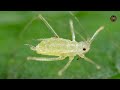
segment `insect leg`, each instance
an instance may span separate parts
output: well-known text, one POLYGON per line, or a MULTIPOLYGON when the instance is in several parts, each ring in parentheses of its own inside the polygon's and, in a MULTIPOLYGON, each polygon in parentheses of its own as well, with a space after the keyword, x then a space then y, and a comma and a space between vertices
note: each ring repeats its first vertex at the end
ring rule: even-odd
POLYGON ((62 74, 68 67, 71 63, 74 58, 75 57, 70 57, 68 62, 58 73, 59 76, 63 75, 62 74))
POLYGON ((83 29, 85 30, 83 26, 81 24, 77 17, 71 12, 73 11, 69 11, 69 14, 75 18, 75 19, 79 24, 82 28, 83 29))
POLYGON ((24 33, 33 22, 33 21, 37 19, 38 17, 35 15, 27 24, 26 26, 25 24, 25 26, 21 32, 19 36, 19 38, 22 38, 24 33))
POLYGON ((59 39, 59 36, 58 35, 52 27, 47 21, 40 13, 38 16, 46 25, 54 34, 56 38, 57 36, 59 39))
MULTIPOLYGON (((85 29, 82 25, 77 17, 70 11, 69 10, 69 14, 74 17, 74 18, 78 23, 83 30, 85 31, 85 29)), ((75 31, 85 42, 87 40, 80 34, 76 31, 75 31)), ((88 36, 88 35, 87 34, 87 36, 88 36)))
POLYGON ((51 58, 39 57, 27 57, 27 60, 31 60, 42 61, 51 61, 62 60, 66 58, 64 57, 51 58))
POLYGON ((88 58, 83 55, 80 55, 81 58, 85 58, 83 59, 95 65, 97 69, 100 69, 101 67, 93 61, 92 60, 88 58))
POLYGON ((71 19, 69 22, 72 35, 72 41, 75 41, 75 35, 74 31, 73 22, 71 19))

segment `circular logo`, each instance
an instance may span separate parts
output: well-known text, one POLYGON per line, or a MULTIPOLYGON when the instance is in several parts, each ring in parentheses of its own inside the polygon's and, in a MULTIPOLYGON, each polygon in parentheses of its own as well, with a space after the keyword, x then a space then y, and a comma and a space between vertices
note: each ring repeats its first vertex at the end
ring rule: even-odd
POLYGON ((112 15, 110 18, 111 21, 114 22, 118 19, 117 18, 115 15, 112 15))

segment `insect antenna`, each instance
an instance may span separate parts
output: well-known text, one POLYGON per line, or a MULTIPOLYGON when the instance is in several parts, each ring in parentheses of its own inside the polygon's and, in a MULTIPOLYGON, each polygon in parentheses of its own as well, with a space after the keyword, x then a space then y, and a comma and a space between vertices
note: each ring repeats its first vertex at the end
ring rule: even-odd
POLYGON ((93 35, 89 41, 90 45, 92 42, 98 34, 100 31, 104 29, 104 26, 101 26, 93 35))

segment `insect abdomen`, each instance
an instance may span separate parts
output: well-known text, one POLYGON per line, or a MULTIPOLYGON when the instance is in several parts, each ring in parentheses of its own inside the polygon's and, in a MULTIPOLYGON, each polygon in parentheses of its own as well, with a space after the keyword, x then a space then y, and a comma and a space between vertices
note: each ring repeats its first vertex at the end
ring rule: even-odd
POLYGON ((37 51, 38 54, 49 55, 59 56, 64 55, 68 55, 68 56, 72 54, 75 54, 77 50, 78 46, 78 43, 74 41, 75 42, 66 39, 58 38, 52 38, 45 40, 41 41, 39 45, 38 44, 37 48, 38 46, 37 51))

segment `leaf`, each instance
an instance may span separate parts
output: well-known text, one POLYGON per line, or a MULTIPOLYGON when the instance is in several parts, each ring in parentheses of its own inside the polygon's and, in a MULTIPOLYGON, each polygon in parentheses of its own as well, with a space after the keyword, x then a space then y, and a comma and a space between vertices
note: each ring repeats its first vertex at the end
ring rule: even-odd
POLYGON ((80 23, 80 24, 76 21, 74 17, 72 16, 67 12, 25 12, 27 11, 22 12, 18 11, 18 12, 13 11, 3 12, 1 10, 0 15, 0 77, 8 79, 9 78, 20 78, 18 79, 24 78, 79 78, 84 79, 82 78, 87 78, 91 79, 96 78, 104 79, 109 78, 118 78, 120 77, 119 72, 120 74, 120 57, 119 52, 120 54, 120 46, 119 48, 120 43, 119 32, 120 25, 119 18, 114 22, 110 22, 110 18, 113 14, 119 17, 120 17, 120 16, 119 12, 111 12, 113 11, 107 12, 85 12, 73 12, 75 16, 79 19, 80 23), (72 19, 74 23, 74 27, 76 32, 76 39, 77 41, 81 41, 80 35, 82 35, 86 39, 91 37, 94 33, 100 26, 105 25, 105 29, 98 35, 94 41, 91 46, 91 50, 85 55, 101 66, 101 69, 99 70, 96 69, 95 66, 87 62, 83 59, 77 60, 77 55, 75 58, 68 69, 65 72, 61 77, 58 76, 57 73, 68 61, 68 58, 62 61, 52 62, 47 62, 29 61, 28 62, 26 58, 29 56, 41 56, 43 55, 38 55, 33 51, 31 51, 29 47, 28 47, 23 44, 30 44, 37 45, 39 42, 33 40, 33 39, 44 38, 49 38, 54 36, 52 32, 47 28, 43 22, 39 19, 34 20, 28 28, 25 31, 24 28, 33 18, 39 14, 40 13, 41 13, 51 25, 55 30, 61 38, 70 39, 71 41, 71 36, 69 24, 69 20, 72 19), (21 36, 22 38, 19 37, 21 36))

